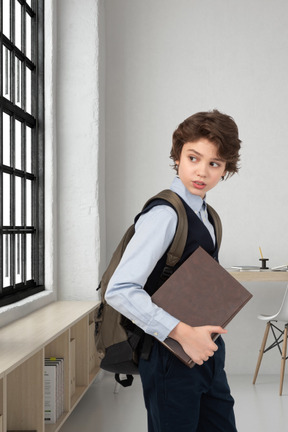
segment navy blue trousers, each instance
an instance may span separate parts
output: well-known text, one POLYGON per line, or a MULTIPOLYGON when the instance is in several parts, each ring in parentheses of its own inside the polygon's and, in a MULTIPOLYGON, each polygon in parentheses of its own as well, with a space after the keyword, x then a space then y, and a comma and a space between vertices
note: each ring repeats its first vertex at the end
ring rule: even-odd
POLYGON ((148 415, 148 432, 237 432, 235 424, 234 409, 234 400, 231 395, 224 368, 225 356, 225 347, 223 338, 219 337, 216 341, 219 348, 215 355, 201 366, 196 365, 190 369, 179 360, 158 341, 154 342, 149 360, 140 359, 139 368, 143 389, 145 403, 148 415))

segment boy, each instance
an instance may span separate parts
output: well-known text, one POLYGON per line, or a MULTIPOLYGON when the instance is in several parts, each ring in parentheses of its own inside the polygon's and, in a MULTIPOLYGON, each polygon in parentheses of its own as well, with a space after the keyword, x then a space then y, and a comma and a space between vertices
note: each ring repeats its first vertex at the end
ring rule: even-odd
MULTIPOLYGON (((131 320, 148 334, 154 336, 150 356, 140 356, 139 368, 148 416, 148 432, 236 432, 233 408, 234 401, 231 395, 224 369, 225 349, 221 335, 214 343, 211 337, 212 333, 227 333, 222 327, 214 326, 192 327, 178 320, 150 301, 164 266, 166 253, 172 241, 177 225, 177 215, 173 208, 160 200, 152 203, 137 219, 134 235, 127 247, 120 263, 110 281, 106 294, 106 299, 109 304, 131 320), (165 348, 158 340, 163 341, 168 336, 177 340, 196 364, 191 370, 165 348)), ((233 119, 217 110, 197 113, 182 122, 174 132, 170 156, 173 161, 177 175, 170 188, 179 195, 185 207, 188 219, 188 236, 183 254, 174 271, 200 246, 218 260, 218 248, 214 231, 213 221, 207 212, 205 199, 208 191, 217 185, 220 180, 230 176, 238 171, 239 152, 241 142, 238 136, 238 129, 233 119)))

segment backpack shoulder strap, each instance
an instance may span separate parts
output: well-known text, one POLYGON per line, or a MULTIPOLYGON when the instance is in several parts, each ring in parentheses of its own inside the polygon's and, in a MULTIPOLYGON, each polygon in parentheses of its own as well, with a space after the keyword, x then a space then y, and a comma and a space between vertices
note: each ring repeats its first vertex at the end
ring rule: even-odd
MULTIPOLYGON (((173 267, 179 260, 183 253, 187 237, 188 227, 187 215, 182 202, 178 195, 170 190, 164 190, 148 200, 145 204, 142 210, 144 210, 151 201, 158 199, 163 199, 169 202, 175 209, 178 215, 178 222, 176 232, 173 240, 167 255, 166 266, 173 267)), ((104 300, 106 289, 111 278, 130 240, 133 236, 135 232, 135 226, 133 223, 127 230, 123 236, 112 256, 109 264, 102 276, 98 289, 101 287, 101 295, 102 301, 104 300)))
POLYGON ((208 211, 212 217, 214 222, 215 227, 218 249, 219 251, 220 247, 222 239, 222 225, 221 220, 218 214, 214 208, 208 204, 207 203, 207 207, 208 211))
POLYGON ((115 250, 107 267, 103 274, 97 290, 101 289, 100 293, 102 302, 104 302, 106 290, 109 282, 113 274, 116 269, 125 250, 127 245, 135 233, 135 228, 133 223, 126 231, 123 236, 121 240, 115 250))
MULTIPOLYGON (((174 239, 168 252, 167 260, 166 264, 173 267, 177 263, 181 257, 183 253, 186 242, 188 231, 188 224, 187 215, 183 204, 180 198, 176 193, 169 189, 165 189, 154 196, 147 201, 144 206, 143 210, 154 200, 158 199, 162 199, 168 201, 174 208, 177 213, 178 217, 178 222, 176 231, 174 239)), ((208 211, 213 219, 215 228, 218 250, 220 249, 222 238, 222 225, 220 217, 216 211, 211 205, 207 204, 208 211)))
POLYGON ((188 221, 186 211, 182 202, 180 198, 176 193, 169 189, 167 189, 160 192, 156 195, 149 199, 144 205, 143 210, 153 201, 157 199, 162 199, 170 203, 173 207, 177 213, 178 219, 177 227, 173 241, 169 249, 167 256, 166 265, 170 267, 174 267, 181 257, 183 253, 187 238, 188 232, 188 221))

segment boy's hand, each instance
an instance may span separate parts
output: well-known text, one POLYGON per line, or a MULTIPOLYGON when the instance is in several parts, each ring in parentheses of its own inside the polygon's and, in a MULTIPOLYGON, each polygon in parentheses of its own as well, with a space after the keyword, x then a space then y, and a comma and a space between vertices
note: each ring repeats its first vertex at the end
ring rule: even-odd
POLYGON ((181 322, 170 332, 169 336, 179 342, 186 353, 196 364, 201 365, 211 357, 213 356, 218 347, 211 338, 212 334, 224 334, 228 331, 219 326, 210 326, 192 327, 182 322, 181 322))

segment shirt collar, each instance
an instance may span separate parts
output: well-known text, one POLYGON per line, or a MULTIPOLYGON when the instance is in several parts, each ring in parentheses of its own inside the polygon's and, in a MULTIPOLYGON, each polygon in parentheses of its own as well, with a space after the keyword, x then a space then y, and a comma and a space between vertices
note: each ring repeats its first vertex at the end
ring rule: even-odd
POLYGON ((173 181, 171 186, 171 190, 178 194, 194 212, 199 212, 203 205, 203 208, 206 208, 206 203, 204 198, 204 200, 199 196, 191 194, 184 185, 181 180, 178 176, 176 176, 173 181))

